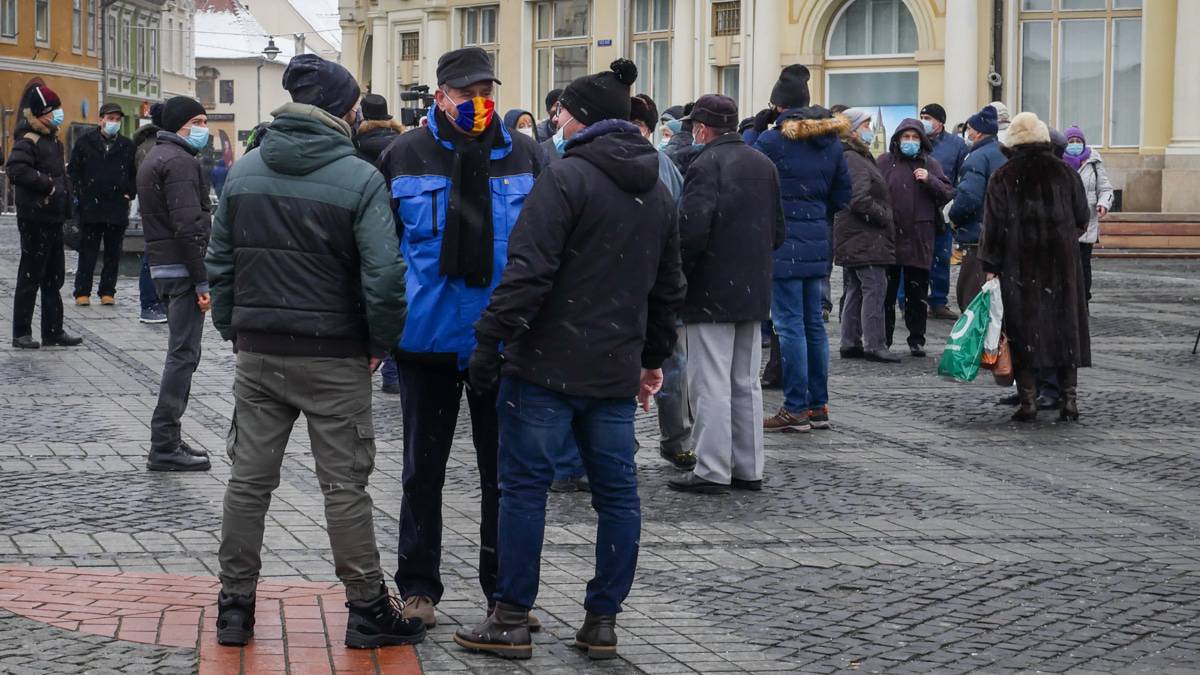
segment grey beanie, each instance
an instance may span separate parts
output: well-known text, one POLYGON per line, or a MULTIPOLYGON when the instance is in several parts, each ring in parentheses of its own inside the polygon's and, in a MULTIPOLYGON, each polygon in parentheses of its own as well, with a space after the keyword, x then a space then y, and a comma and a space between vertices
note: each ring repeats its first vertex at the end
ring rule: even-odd
POLYGON ((850 125, 849 129, 852 133, 864 122, 871 120, 871 115, 864 110, 857 108, 848 108, 841 113, 848 121, 850 125))

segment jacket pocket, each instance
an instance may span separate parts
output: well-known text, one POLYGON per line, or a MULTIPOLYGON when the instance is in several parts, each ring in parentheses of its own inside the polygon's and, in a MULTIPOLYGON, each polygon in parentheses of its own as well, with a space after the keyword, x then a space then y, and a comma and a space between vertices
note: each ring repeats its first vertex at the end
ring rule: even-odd
POLYGON ((532 174, 520 174, 516 175, 495 178, 491 179, 494 239, 501 241, 507 241, 516 223, 525 200, 532 188, 534 181, 532 174))
POLYGON ((400 176, 392 180, 391 191, 399 219, 403 224, 404 229, 402 237, 412 244, 437 238, 444 229, 444 218, 446 193, 450 180, 444 176, 400 176))

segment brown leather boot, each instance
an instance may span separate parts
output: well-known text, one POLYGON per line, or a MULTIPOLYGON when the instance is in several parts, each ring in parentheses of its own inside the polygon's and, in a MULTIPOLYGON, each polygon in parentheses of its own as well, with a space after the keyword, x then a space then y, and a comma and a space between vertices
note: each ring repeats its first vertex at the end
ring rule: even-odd
POLYGON ((527 623, 529 610, 500 602, 496 604, 495 610, 485 621, 473 627, 463 626, 456 631, 453 638, 456 643, 465 649, 487 653, 510 659, 529 659, 532 655, 532 641, 527 623))
POLYGON ((576 634, 575 647, 586 651, 589 658, 593 660, 610 659, 617 657, 617 636, 615 631, 616 615, 603 615, 587 612, 584 624, 576 634))
POLYGON ((1017 422, 1030 423, 1036 421, 1038 409, 1037 404, 1037 383, 1035 371, 1031 369, 1016 369, 1015 375, 1020 405, 1019 409, 1012 415, 1011 420, 1017 422))
POLYGON ((1058 377, 1061 394, 1061 406, 1059 418, 1062 421, 1078 421, 1079 415, 1077 404, 1077 368, 1073 367, 1058 368, 1058 377))

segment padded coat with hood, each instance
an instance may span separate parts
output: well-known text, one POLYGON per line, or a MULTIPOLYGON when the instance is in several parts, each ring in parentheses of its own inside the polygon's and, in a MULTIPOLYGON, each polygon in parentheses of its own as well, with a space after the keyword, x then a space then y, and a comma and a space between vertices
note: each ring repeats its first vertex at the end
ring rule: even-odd
POLYGON ((988 182, 992 174, 1008 161, 996 136, 984 136, 974 143, 963 163, 953 203, 948 214, 954 229, 956 242, 965 245, 977 245, 980 240, 988 182))
POLYGON ((18 220, 24 223, 51 225, 61 224, 70 216, 71 202, 71 191, 65 168, 64 148, 55 131, 34 118, 27 115, 20 119, 14 133, 14 140, 6 165, 7 176, 15 187, 15 198, 18 220))
POLYGON ((213 323, 224 338, 236 340, 239 349, 261 353, 326 357, 383 356, 399 335, 405 319, 404 265, 399 256, 386 184, 379 172, 355 153, 347 123, 314 106, 289 102, 272 113, 275 119, 261 146, 245 155, 230 171, 213 224, 213 234, 207 261, 213 304, 213 323))
POLYGON ((481 340, 504 343, 505 373, 562 394, 596 398, 631 398, 637 393, 641 368, 659 368, 672 351, 676 338, 676 313, 684 299, 686 288, 681 266, 675 203, 659 178, 658 153, 629 121, 604 120, 571 137, 564 158, 547 168, 538 180, 522 211, 509 247, 509 259, 500 284, 476 327, 481 340))
POLYGON ((386 120, 366 120, 361 123, 354 137, 354 144, 364 158, 371 163, 376 163, 384 150, 399 136, 404 132, 404 127, 396 118, 386 120))
POLYGON ((891 200, 895 237, 896 265, 926 269, 932 266, 934 240, 941 221, 941 208, 953 198, 955 190, 944 174, 941 165, 932 156, 932 146, 919 121, 908 119, 898 125, 890 140, 889 151, 878 158, 877 163, 887 183, 891 200), (920 149, 916 157, 910 158, 900 153, 900 136, 906 131, 914 131, 920 135, 920 149), (927 181, 917 181, 913 173, 919 168, 925 168, 928 173, 927 181))
POLYGON ((835 117, 823 108, 814 106, 784 111, 779 117, 776 127, 766 130, 758 138, 754 145, 776 164, 779 174, 787 233, 784 243, 775 253, 773 278, 780 279, 825 277, 832 254, 832 222, 834 214, 846 207, 851 198, 852 186, 839 135, 848 131, 848 122, 841 116, 835 117))
POLYGON ((889 266, 895 263, 894 231, 890 201, 887 185, 868 147, 857 135, 851 134, 842 139, 844 152, 852 180, 852 195, 847 208, 836 213, 834 221, 834 263, 844 267, 889 266))

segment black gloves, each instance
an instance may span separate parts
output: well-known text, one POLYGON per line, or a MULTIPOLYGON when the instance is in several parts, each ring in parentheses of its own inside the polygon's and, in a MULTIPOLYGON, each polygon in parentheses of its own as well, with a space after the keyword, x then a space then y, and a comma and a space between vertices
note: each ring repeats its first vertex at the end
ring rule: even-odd
POLYGON ((774 108, 770 107, 759 112, 754 119, 754 130, 760 134, 768 128, 771 124, 775 122, 780 113, 774 108))
POLYGON ((480 336, 476 347, 469 360, 469 385, 479 393, 491 393, 497 390, 503 360, 498 348, 497 342, 480 336))

